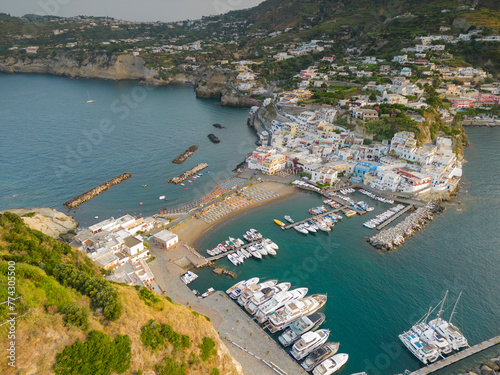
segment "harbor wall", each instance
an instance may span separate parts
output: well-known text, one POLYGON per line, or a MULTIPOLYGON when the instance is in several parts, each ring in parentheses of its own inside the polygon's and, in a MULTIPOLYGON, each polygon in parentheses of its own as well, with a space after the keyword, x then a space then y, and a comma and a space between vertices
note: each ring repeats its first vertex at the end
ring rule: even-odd
POLYGON ((63 204, 67 209, 73 209, 85 202, 92 199, 96 196, 100 194, 110 188, 111 186, 116 185, 129 178, 132 176, 131 173, 126 172, 110 180, 105 183, 98 186, 68 201, 63 204))
POLYGON ((406 238, 413 236, 417 232, 423 229, 426 224, 434 218, 435 214, 442 212, 443 208, 435 203, 429 203, 417 209, 404 220, 393 227, 382 230, 377 234, 369 238, 368 241, 370 244, 378 249, 385 251, 390 251, 403 244, 406 238))

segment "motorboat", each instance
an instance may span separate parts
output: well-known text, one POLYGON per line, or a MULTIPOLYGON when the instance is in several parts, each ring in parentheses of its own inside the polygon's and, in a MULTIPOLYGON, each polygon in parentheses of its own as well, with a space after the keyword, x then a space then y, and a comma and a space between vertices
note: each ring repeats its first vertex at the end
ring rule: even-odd
POLYGON ((299 232, 304 234, 308 234, 309 232, 302 224, 300 225, 298 225, 294 227, 295 230, 299 232))
POLYGON ((330 330, 326 329, 322 329, 312 332, 312 331, 304 333, 294 344, 290 353, 296 360, 300 360, 306 357, 310 353, 314 350, 318 348, 326 342, 330 334, 330 330))
POLYGON ((266 288, 254 294, 245 305, 245 308, 247 312, 253 315, 257 310, 260 306, 268 301, 277 293, 285 291, 288 291, 291 285, 289 282, 285 282, 276 285, 276 286, 270 288, 266 288))
POLYGON ((348 354, 342 353, 341 354, 337 354, 332 357, 327 359, 321 363, 312 371, 313 375, 331 375, 338 371, 339 369, 343 367, 348 360, 348 354))
POLYGON ((240 285, 237 284, 230 288, 228 291, 232 288, 235 288, 228 293, 231 299, 238 299, 244 289, 249 286, 258 283, 260 279, 257 277, 255 277, 245 281, 240 285))
POLYGON ((284 291, 276 293, 272 298, 272 299, 260 305, 258 310, 256 311, 255 316, 258 321, 263 324, 268 320, 268 315, 283 306, 289 302, 302 298, 308 293, 308 288, 300 288, 290 291, 284 291))
POLYGON ((237 301, 242 306, 244 306, 249 299, 256 293, 264 289, 265 288, 269 288, 274 286, 277 284, 277 280, 271 280, 258 284, 253 284, 249 286, 246 287, 242 292, 240 296, 237 301))
POLYGON ((336 342, 327 343, 311 352, 301 364, 305 371, 311 371, 318 365, 322 362, 336 354, 339 348, 340 343, 336 342))
POLYGON ((276 219, 274 219, 274 222, 281 227, 287 226, 286 225, 286 224, 276 219))
POLYGON ((314 313, 307 316, 302 317, 291 324, 290 326, 278 339, 281 344, 286 347, 290 345, 294 342, 303 334, 307 332, 315 329, 319 327, 324 322, 326 318, 325 314, 321 313, 314 313))
POLYGON ((266 327, 272 333, 285 329, 296 320, 306 315, 312 314, 322 307, 323 307, 327 300, 327 296, 323 294, 316 294, 314 295, 290 302, 281 308, 275 311, 269 315, 268 323, 266 327))
POLYGON ((288 215, 286 215, 285 217, 284 215, 284 219, 288 221, 288 222, 293 224, 294 222, 294 220, 288 215))

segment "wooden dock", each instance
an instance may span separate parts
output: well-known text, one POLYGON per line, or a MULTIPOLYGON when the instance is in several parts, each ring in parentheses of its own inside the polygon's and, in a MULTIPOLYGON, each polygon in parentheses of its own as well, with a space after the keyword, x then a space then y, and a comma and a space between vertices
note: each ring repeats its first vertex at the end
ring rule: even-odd
POLYGON ((394 221, 412 208, 413 208, 413 205, 408 205, 407 207, 395 214, 391 217, 376 227, 377 230, 381 230, 382 229, 389 224, 394 221))
POLYGON ((432 373, 450 365, 460 361, 468 357, 499 344, 500 344, 500 336, 497 336, 490 339, 468 348, 453 355, 436 362, 418 370, 411 373, 410 375, 422 375, 432 373))
POLYGON ((285 229, 286 230, 292 228, 296 226, 312 220, 313 217, 317 218, 321 218, 325 216, 333 213, 337 213, 342 209, 348 207, 344 205, 342 207, 331 210, 326 212, 322 214, 315 215, 311 217, 298 222, 295 222, 291 224, 281 227, 285 229))

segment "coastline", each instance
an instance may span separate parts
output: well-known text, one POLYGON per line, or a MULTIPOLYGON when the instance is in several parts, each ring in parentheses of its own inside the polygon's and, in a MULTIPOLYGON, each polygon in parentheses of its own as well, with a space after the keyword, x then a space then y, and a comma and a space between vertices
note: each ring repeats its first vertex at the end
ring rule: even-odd
POLYGON ((259 202, 255 202, 248 206, 234 211, 209 224, 200 219, 191 216, 180 223, 174 226, 169 229, 177 234, 182 241, 190 246, 194 247, 194 245, 203 235, 226 221, 256 208, 288 198, 299 192, 299 189, 292 186, 277 182, 272 181, 268 181, 256 184, 261 188, 264 188, 279 194, 279 197, 275 197, 265 200, 259 202))

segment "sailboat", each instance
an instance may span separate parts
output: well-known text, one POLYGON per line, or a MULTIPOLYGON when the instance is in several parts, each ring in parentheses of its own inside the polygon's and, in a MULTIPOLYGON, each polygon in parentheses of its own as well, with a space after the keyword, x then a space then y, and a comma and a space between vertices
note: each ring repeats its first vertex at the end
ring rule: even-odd
POLYGON ((87 101, 85 102, 89 103, 93 103, 95 101, 92 99, 90 99, 90 96, 88 90, 87 92, 87 101))

